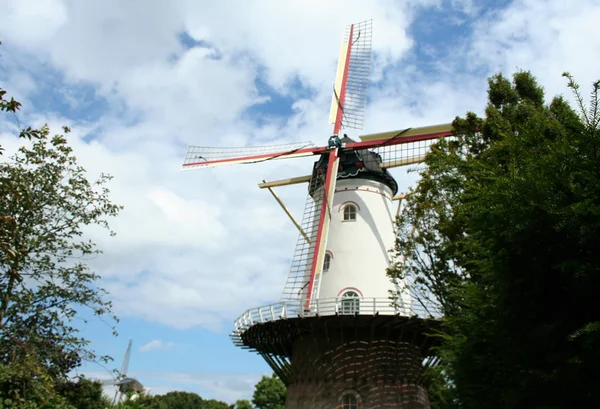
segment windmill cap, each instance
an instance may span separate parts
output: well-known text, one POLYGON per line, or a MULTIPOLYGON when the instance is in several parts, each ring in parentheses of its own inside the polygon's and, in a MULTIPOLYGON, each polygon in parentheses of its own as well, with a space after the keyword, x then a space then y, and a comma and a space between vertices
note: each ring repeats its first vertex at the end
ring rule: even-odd
MULTIPOLYGON (((364 179, 376 181, 384 184, 391 189, 393 196, 398 192, 398 186, 395 180, 385 168, 381 167, 382 159, 380 155, 373 151, 365 149, 360 150, 348 149, 341 149, 340 153, 339 168, 337 176, 337 180, 344 179, 364 179)), ((326 170, 328 165, 328 155, 322 155, 318 161, 314 163, 313 172, 313 176, 318 172, 322 172, 326 170)), ((312 195, 323 183, 322 178, 313 178, 309 185, 309 193, 312 195)), ((354 141, 345 134, 341 141, 345 143, 354 141)))

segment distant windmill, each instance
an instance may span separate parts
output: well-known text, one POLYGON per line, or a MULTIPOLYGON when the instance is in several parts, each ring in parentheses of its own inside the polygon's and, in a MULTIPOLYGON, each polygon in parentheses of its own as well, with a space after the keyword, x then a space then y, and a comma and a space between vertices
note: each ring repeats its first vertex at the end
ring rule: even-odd
POLYGON ((128 346, 123 360, 121 368, 117 377, 111 380, 102 381, 102 384, 106 386, 115 386, 116 389, 113 404, 122 400, 123 395, 131 391, 135 392, 137 394, 146 390, 141 383, 136 379, 127 376, 128 367, 131 353, 132 340, 129 340, 128 346))

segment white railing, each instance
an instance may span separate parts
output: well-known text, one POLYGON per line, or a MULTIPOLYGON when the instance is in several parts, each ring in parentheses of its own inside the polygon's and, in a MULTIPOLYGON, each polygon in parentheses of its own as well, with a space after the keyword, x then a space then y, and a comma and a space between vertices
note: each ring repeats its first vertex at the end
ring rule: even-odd
POLYGON ((439 312, 425 308, 419 304, 410 306, 394 306, 389 298, 375 298, 364 297, 360 298, 336 298, 316 299, 311 301, 310 309, 305 309, 302 302, 280 302, 247 310, 235 321, 234 334, 240 334, 256 324, 291 318, 318 316, 345 315, 396 315, 409 317, 432 318, 440 318, 439 312))

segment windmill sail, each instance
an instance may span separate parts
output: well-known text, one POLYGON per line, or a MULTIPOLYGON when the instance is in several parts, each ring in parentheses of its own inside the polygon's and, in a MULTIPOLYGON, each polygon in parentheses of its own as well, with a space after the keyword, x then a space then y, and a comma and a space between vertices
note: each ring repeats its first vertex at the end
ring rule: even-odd
POLYGON ((302 300, 307 299, 308 289, 310 277, 315 251, 315 244, 317 240, 319 221, 323 201, 324 189, 311 189, 312 187, 324 185, 325 177, 325 173, 314 171, 309 181, 309 193, 308 191, 303 217, 301 223, 301 227, 304 234, 300 233, 297 242, 292 259, 289 274, 281 296, 281 301, 296 305, 300 312, 302 300))
MULTIPOLYGON (((305 211, 302 230, 309 232, 310 240, 302 235, 299 239, 289 276, 282 297, 282 301, 304 300, 303 311, 310 310, 312 300, 318 297, 320 275, 322 271, 331 214, 331 209, 337 176, 339 160, 338 154, 341 146, 332 148, 327 155, 323 155, 315 167, 309 187, 309 197, 305 211), (327 160, 326 168, 321 166, 323 160, 327 160)), ((342 127, 362 129, 366 103, 368 79, 370 68, 372 29, 372 19, 367 21, 346 26, 338 63, 338 68, 332 101, 330 122, 334 125, 333 135, 338 135, 342 127)))
POLYGON ((303 232, 299 235, 290 270, 282 295, 280 300, 300 306, 300 301, 304 302, 303 308, 308 309, 311 300, 318 296, 318 282, 322 269, 328 233, 328 228, 331 216, 331 207, 335 186, 339 159, 337 155, 337 150, 333 150, 329 155, 323 156, 315 164, 312 176, 309 182, 307 199, 301 225, 303 232))
POLYGON ((364 115, 367 99, 368 80, 370 72, 372 40, 372 19, 362 22, 346 26, 339 58, 336 79, 332 99, 330 115, 330 123, 335 125, 334 134, 338 135, 340 128, 362 129, 364 122, 364 115))
POLYGON ((310 156, 320 152, 325 149, 319 148, 313 148, 314 144, 311 142, 293 143, 267 146, 245 147, 212 147, 190 146, 184 160, 183 169, 188 169, 204 167, 210 167, 226 165, 255 163, 275 159, 282 159, 295 157, 310 156))
POLYGON ((372 150, 378 153, 382 168, 390 168, 408 165, 422 162, 433 144, 437 143, 440 138, 452 136, 452 124, 442 124, 440 125, 416 128, 408 128, 401 130, 380 133, 362 136, 360 138, 362 142, 358 144, 371 145, 372 150))

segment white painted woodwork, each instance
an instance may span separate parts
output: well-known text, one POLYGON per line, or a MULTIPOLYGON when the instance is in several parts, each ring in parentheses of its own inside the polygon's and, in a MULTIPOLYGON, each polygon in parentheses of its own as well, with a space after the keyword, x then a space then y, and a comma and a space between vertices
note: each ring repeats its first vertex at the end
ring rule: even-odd
MULTIPOLYGON (((386 270, 390 265, 390 251, 395 243, 395 209, 392 203, 393 191, 382 182, 358 178, 337 180, 331 215, 331 219, 326 249, 331 255, 329 267, 319 278, 312 305, 326 305, 317 301, 339 297, 341 302, 343 295, 346 291, 354 291, 363 299, 384 299, 390 296, 389 290, 398 290, 387 275, 386 270), (353 204, 357 209, 355 221, 344 221, 344 207, 353 204)), ((321 307, 318 313, 322 315, 334 314, 340 305, 334 306, 328 303, 328 308, 321 307)), ((410 310, 411 298, 406 294, 400 299, 403 309, 410 310)), ((360 301, 360 310, 375 308, 360 301)))

